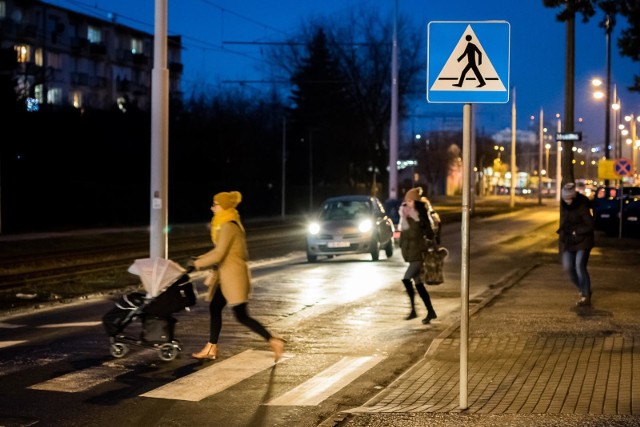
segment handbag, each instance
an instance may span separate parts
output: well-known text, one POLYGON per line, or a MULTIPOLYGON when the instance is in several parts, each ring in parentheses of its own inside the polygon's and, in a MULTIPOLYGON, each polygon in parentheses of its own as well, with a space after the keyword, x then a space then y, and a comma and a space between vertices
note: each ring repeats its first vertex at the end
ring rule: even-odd
POLYGON ((444 262, 447 257, 449 252, 445 247, 438 245, 435 241, 427 240, 427 250, 422 253, 422 257, 421 274, 424 282, 428 285, 438 285, 444 282, 444 262))

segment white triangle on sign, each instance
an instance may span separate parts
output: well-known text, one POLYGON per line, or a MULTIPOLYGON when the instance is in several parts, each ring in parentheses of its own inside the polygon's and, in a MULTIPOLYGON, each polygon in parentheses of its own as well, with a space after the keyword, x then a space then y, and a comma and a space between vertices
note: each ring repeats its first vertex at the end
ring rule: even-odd
POLYGON ((437 78, 430 89, 432 91, 506 91, 505 87, 478 39, 470 25, 468 25, 437 78), (475 61, 479 54, 471 52, 470 55, 474 55, 470 62, 469 55, 464 54, 469 43, 473 43, 481 55, 482 61, 475 61), (471 65, 476 65, 477 70, 484 81, 484 86, 478 87, 480 83, 479 79, 471 65), (468 65, 465 76, 461 86, 456 86, 459 82, 461 77, 468 65), (468 35, 471 39, 467 40, 468 35))

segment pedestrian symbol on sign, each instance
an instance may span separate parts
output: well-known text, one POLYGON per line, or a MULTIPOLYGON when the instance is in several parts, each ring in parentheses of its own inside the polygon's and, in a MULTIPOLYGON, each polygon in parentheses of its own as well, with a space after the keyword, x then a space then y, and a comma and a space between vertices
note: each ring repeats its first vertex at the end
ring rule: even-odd
POLYGON ((466 35, 465 39, 469 42, 463 53, 457 60, 459 62, 466 57, 468 62, 467 66, 463 70, 458 82, 458 83, 453 84, 453 86, 462 87, 466 75, 469 70, 472 70, 476 76, 479 82, 478 88, 485 86, 486 84, 477 66, 482 64, 482 53, 475 44, 471 43, 472 37, 471 35, 466 35), (476 53, 478 57, 478 63, 476 66, 476 53))
POLYGON ((432 91, 498 91, 505 92, 506 89, 498 74, 493 66, 489 57, 484 50, 483 46, 470 25, 468 25, 430 89, 432 91), (477 80, 477 84, 472 87, 464 84, 467 82, 477 80), (469 71, 473 71, 474 76, 467 76, 469 71), (473 44, 471 40, 477 41, 473 44), (451 81, 458 82, 452 84, 451 81))

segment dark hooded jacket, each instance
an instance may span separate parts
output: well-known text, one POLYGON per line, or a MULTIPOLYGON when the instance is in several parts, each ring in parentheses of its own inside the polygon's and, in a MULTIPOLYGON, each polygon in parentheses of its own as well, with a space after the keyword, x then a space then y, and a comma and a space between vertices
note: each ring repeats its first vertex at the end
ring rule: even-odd
POLYGON ((575 198, 571 204, 567 204, 563 199, 560 203, 560 226, 557 232, 559 235, 559 246, 560 252, 569 251, 587 250, 593 248, 595 243, 594 230, 594 219, 591 211, 589 199, 581 193, 577 193, 575 198))

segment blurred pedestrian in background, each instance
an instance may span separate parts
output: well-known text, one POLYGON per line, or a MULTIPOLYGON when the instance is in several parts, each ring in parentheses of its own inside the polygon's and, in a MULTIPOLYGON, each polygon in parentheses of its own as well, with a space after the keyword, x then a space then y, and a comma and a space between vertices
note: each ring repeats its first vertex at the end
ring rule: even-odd
POLYGON ((591 302, 591 288, 590 277, 587 268, 590 252, 594 245, 594 219, 591 211, 589 199, 584 195, 577 192, 574 183, 566 183, 561 190, 560 217, 560 225, 558 230, 559 238, 559 248, 563 269, 569 276, 570 280, 577 287, 579 294, 579 298, 575 305, 579 306, 589 306, 591 302))
POLYGON ((411 310, 406 320, 417 318, 415 307, 415 296, 416 290, 424 303, 427 310, 427 316, 422 320, 422 324, 429 324, 431 320, 438 318, 432 305, 430 296, 425 286, 421 272, 423 254, 427 249, 427 243, 425 238, 433 240, 436 236, 436 232, 432 226, 428 216, 428 200, 422 197, 422 190, 419 186, 409 190, 405 195, 404 202, 400 209, 400 247, 404 261, 409 263, 402 280, 409 298, 411 310))
POLYGON ((214 215, 211 224, 211 239, 215 248, 191 261, 192 266, 197 269, 212 267, 216 268, 218 272, 218 279, 212 281, 211 286, 209 312, 210 310, 210 337, 209 341, 200 352, 191 354, 194 358, 203 359, 216 359, 218 352, 217 346, 222 324, 222 311, 227 304, 231 305, 236 319, 242 324, 261 336, 270 344, 276 362, 281 358, 284 351, 284 339, 274 336, 259 322, 250 316, 248 310, 248 301, 251 290, 251 280, 248 264, 248 253, 246 243, 245 230, 241 223, 239 213, 236 208, 242 200, 242 194, 236 191, 218 193, 214 197, 211 209, 214 215))

